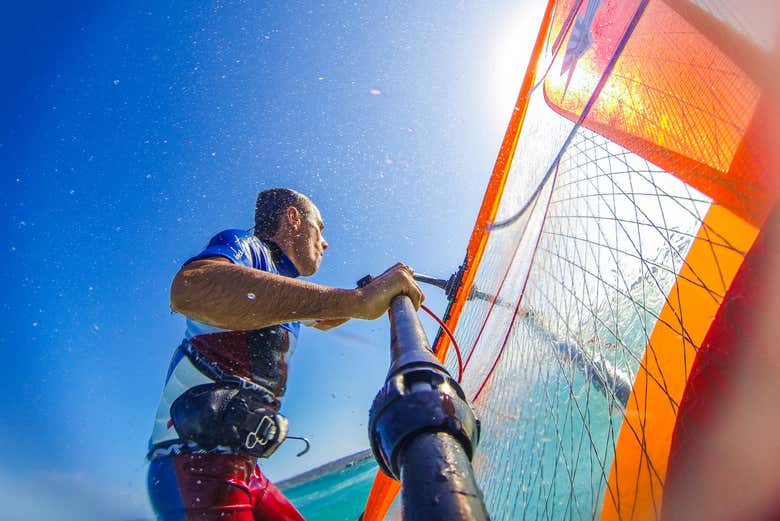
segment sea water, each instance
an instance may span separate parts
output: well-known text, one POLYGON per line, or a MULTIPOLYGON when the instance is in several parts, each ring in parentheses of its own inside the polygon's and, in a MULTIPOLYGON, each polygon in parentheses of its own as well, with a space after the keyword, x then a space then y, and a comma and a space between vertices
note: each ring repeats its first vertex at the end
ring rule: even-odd
POLYGON ((309 481, 282 489, 285 494, 300 511, 307 521, 354 521, 358 519, 364 508, 366 500, 378 468, 374 460, 369 458, 351 466, 339 469, 317 477, 309 481))

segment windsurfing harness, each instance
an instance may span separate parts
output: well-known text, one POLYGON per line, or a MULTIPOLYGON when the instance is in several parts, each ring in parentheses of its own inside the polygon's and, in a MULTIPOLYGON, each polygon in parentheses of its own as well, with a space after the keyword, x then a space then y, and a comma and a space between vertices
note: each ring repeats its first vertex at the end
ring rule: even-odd
MULTIPOLYGON (((286 323, 251 331, 229 331, 188 319, 185 338, 172 357, 149 445, 148 459, 152 460, 170 454, 201 452, 237 454, 259 457, 269 457, 286 438, 288 421, 278 411, 285 388, 289 358, 293 352, 299 329, 300 323, 286 323)), ((249 233, 238 230, 228 230, 214 237, 204 251, 186 262, 217 256, 223 257, 237 264, 285 276, 296 277, 298 273, 293 264, 275 245, 261 241, 249 233)), ((248 299, 261 298, 248 293, 248 299)))
MULTIPOLYGON (((185 447, 195 448, 209 452, 224 452, 268 458, 283 442, 287 433, 287 420, 278 412, 279 400, 269 391, 263 387, 225 372, 192 349, 189 343, 185 341, 179 349, 185 353, 171 375, 174 382, 185 381, 196 382, 199 376, 209 382, 194 385, 177 394, 177 385, 164 389, 178 395, 169 407, 167 426, 175 431, 176 438, 154 444, 150 453, 150 460, 155 453, 186 452, 185 447)), ((284 336, 280 331, 276 334, 284 336)))

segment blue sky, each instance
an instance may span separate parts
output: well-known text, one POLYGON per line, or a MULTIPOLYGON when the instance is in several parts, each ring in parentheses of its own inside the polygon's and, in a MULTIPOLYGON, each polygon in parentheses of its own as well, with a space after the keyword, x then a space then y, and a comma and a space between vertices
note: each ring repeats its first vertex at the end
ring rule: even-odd
MULTIPOLYGON (((308 194, 322 210, 330 247, 315 282, 344 287, 401 259, 421 272, 446 277, 459 266, 524 70, 544 3, 499 2, 297 3, 216 2, 206 5, 184 2, 50 4, 13 6, 0 23, 0 54, 5 79, 0 86, 0 155, 5 264, 0 277, 6 296, 2 303, 0 388, 8 405, 0 431, 6 452, 0 460, 0 496, 18 518, 38 519, 128 519, 148 517, 144 487, 145 449, 168 360, 183 331, 183 318, 169 313, 168 284, 182 261, 201 249, 212 235, 225 228, 250 227, 257 190, 286 185, 308 194)), ((330 335, 304 329, 296 355, 284 408, 294 433, 311 438, 312 452, 297 460, 293 441, 262 466, 276 480, 367 447, 366 424, 370 402, 383 381, 388 362, 388 330, 385 318, 372 322, 353 321, 330 335)), ((433 287, 426 302, 441 314, 447 303, 433 287)))

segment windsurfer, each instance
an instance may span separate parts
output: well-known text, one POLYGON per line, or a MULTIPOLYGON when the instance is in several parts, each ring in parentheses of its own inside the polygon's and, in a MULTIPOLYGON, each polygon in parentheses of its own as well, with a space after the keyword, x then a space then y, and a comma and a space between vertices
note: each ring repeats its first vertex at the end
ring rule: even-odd
POLYGON ((172 357, 149 448, 148 492, 158 520, 301 520, 302 516, 287 498, 263 475, 256 463, 258 457, 269 457, 285 439, 288 421, 278 412, 286 384, 288 363, 302 322, 326 331, 352 318, 375 319, 384 314, 394 296, 406 293, 417 308, 425 297, 408 266, 398 263, 360 289, 339 289, 310 283, 296 278, 316 273, 328 244, 322 234, 324 226, 320 212, 310 199, 295 191, 285 188, 262 191, 257 198, 254 233, 229 229, 216 235, 201 253, 185 262, 173 280, 171 291, 171 308, 187 317, 185 338, 172 357))

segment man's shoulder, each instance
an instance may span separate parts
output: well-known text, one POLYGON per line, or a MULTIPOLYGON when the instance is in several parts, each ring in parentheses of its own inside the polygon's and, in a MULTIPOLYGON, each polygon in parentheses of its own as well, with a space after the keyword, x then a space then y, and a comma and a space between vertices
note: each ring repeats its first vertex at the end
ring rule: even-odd
POLYGON ((233 240, 240 241, 249 240, 256 237, 249 231, 240 229, 226 229, 219 232, 212 237, 211 242, 219 240, 225 241, 226 240, 233 240))
POLYGON ((263 241, 257 238, 251 231, 239 229, 226 229, 218 233, 211 238, 210 244, 231 244, 237 246, 243 246, 253 249, 262 250, 263 255, 268 255, 269 251, 268 245, 263 241))
POLYGON ((193 261, 216 256, 224 257, 234 263, 265 270, 270 256, 268 246, 260 240, 250 231, 239 229, 225 229, 211 237, 206 247, 197 255, 187 260, 185 265, 193 261))
POLYGON ((263 270, 268 270, 273 258, 271 248, 267 242, 260 239, 250 230, 234 229, 226 229, 217 234, 213 240, 219 240, 219 242, 231 244, 240 249, 252 260, 252 267, 263 270))

